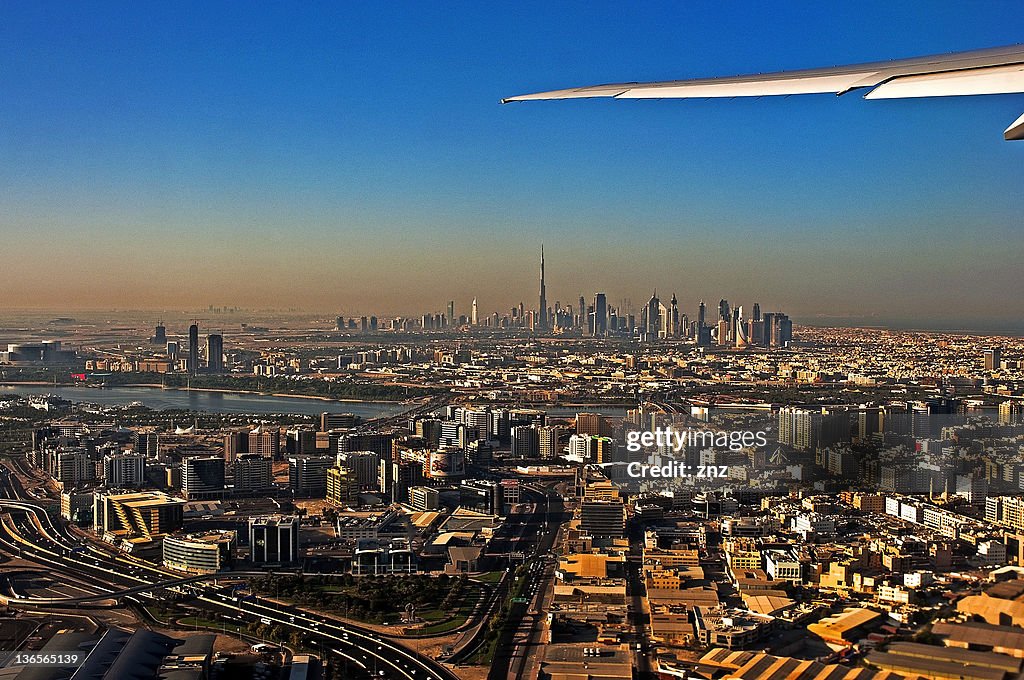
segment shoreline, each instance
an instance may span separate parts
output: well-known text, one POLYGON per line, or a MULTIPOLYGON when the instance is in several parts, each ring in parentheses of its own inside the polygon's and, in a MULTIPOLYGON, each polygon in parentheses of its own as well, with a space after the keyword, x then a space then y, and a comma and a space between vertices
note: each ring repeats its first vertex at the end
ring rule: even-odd
POLYGON ((283 398, 291 398, 308 399, 341 403, 368 404, 389 404, 402 405, 404 401, 347 399, 340 399, 318 395, 296 394, 264 392, 252 390, 220 388, 201 388, 171 387, 150 383, 136 383, 113 385, 104 388, 90 387, 72 383, 54 383, 39 381, 0 381, 0 386, 6 386, 15 387, 20 386, 62 388, 81 388, 85 391, 125 388, 141 388, 178 391, 185 392, 206 392, 228 394, 239 394, 283 398))
MULTIPOLYGON (((310 395, 264 392, 259 391, 221 388, 200 388, 168 387, 153 383, 136 383, 113 385, 106 388, 88 387, 73 383, 53 383, 41 381, 0 381, 0 387, 46 387, 63 389, 72 388, 80 388, 84 395, 94 390, 101 391, 123 388, 141 388, 185 392, 203 392, 227 394, 249 395, 278 398, 291 398, 348 404, 377 404, 415 407, 419 403, 416 399, 408 404, 404 401, 346 399, 339 399, 317 395, 310 395)), ((535 402, 531 403, 520 403, 520 407, 543 409, 573 409, 577 410, 609 408, 628 410, 637 406, 633 403, 603 403, 599 402, 581 403, 566 403, 535 402)), ((501 401, 488 403, 498 406, 504 405, 501 401)))
POLYGON ((521 408, 541 410, 554 409, 569 409, 573 410, 588 409, 613 408, 627 410, 638 407, 635 403, 607 403, 601 402, 579 403, 524 402, 518 402, 514 405, 499 401, 485 403, 508 409, 521 408))

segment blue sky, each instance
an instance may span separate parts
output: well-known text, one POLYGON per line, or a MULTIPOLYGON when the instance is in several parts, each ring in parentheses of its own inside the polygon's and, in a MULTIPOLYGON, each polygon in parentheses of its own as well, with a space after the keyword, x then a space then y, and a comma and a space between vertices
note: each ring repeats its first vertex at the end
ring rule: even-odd
POLYGON ((687 309, 700 297, 762 303, 809 320, 836 317, 904 323, 998 327, 1023 318, 1020 284, 1024 143, 1003 142, 1001 131, 1024 110, 1024 95, 879 102, 827 95, 754 100, 537 102, 501 106, 499 98, 524 92, 603 82, 684 78, 831 65, 1020 43, 1015 3, 874 3, 544 3, 395 3, 324 4, 22 3, 6 7, 0 29, 0 224, 10 265, 0 272, 5 307, 59 306, 184 308, 212 303, 409 314, 443 309, 445 300, 478 297, 487 310, 536 301, 536 252, 542 239, 548 251, 549 298, 566 301, 601 290, 636 304, 654 288, 677 291, 687 309))

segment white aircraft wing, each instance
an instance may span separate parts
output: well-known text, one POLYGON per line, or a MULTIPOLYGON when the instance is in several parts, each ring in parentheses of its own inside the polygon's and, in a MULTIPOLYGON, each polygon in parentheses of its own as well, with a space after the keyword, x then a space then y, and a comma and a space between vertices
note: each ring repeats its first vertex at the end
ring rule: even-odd
MULTIPOLYGON (((644 83, 625 83, 590 86, 521 95, 503 99, 502 103, 534 100, 609 97, 622 99, 697 98, 763 96, 826 93, 844 94, 853 90, 871 88, 864 97, 870 99, 1024 93, 1024 44, 972 51, 846 66, 724 77, 644 83)), ((1006 140, 1024 140, 1024 114, 1004 131, 1006 140)))

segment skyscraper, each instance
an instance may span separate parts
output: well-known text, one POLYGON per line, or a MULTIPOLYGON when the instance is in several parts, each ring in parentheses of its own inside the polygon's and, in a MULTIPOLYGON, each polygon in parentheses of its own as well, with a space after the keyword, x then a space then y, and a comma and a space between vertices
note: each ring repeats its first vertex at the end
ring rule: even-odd
POLYGON ((545 269, 543 243, 541 249, 540 279, 539 302, 539 321, 538 328, 542 331, 548 330, 547 307, 545 279, 545 269))
POLYGON ((220 373, 224 371, 223 352, 223 339, 222 335, 216 334, 209 334, 207 338, 207 367, 209 372, 214 373, 220 373))
POLYGON ((560 440, 565 428, 557 425, 539 427, 538 433, 539 456, 544 459, 552 459, 557 457, 561 454, 560 440))
POLYGON ((1001 367, 1001 349, 997 347, 991 349, 985 350, 983 355, 984 361, 984 371, 998 371, 1001 367))
POLYGON ((594 307, 594 335, 599 336, 604 336, 607 332, 607 317, 608 319, 606 296, 604 293, 596 293, 594 307))
POLYGON ((195 375, 198 373, 199 358, 199 334, 197 322, 194 321, 189 328, 189 364, 188 369, 190 374, 195 375))
POLYGON ((477 300, 475 297, 472 302, 471 311, 471 315, 470 324, 473 326, 477 326, 479 321, 478 316, 478 307, 477 300))
MULTIPOLYGON (((770 346, 775 347, 783 347, 792 340, 792 322, 786 314, 778 312, 771 314, 770 346)), ((769 328, 766 313, 765 331, 768 332, 769 328)))
POLYGON ((734 311, 733 333, 736 347, 741 348, 745 348, 748 344, 749 340, 748 333, 748 326, 744 319, 742 306, 738 306, 734 311))
POLYGON ((678 301, 676 295, 673 293, 670 303, 671 304, 669 336, 677 337, 680 335, 679 318, 678 301))
POLYGON ((226 462, 230 463, 237 459, 239 455, 244 454, 249 452, 249 437, 247 433, 239 431, 234 431, 225 435, 224 440, 224 457, 226 462))
POLYGON ((447 307, 448 323, 451 327, 457 325, 457 320, 455 316, 455 305, 454 301, 449 301, 447 307))
POLYGON ((644 309, 644 323, 645 331, 651 338, 657 338, 661 329, 661 312, 662 306, 655 290, 651 298, 644 309))
POLYGON ((765 327, 764 321, 760 319, 750 320, 748 327, 748 340, 751 345, 758 346, 762 346, 766 343, 764 341, 765 333, 764 331, 765 327))
POLYGON ((166 344, 166 329, 161 320, 155 328, 155 332, 154 336, 149 341, 154 344, 166 344))

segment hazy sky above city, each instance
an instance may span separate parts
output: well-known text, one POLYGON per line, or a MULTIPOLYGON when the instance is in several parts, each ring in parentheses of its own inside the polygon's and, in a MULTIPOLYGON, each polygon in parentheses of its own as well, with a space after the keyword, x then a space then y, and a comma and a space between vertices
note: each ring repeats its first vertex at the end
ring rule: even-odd
POLYGON ((696 101, 587 100, 499 105, 500 97, 540 90, 615 81, 674 79, 842 64, 1018 43, 1018 3, 717 3, 271 3, 217 5, 206 3, 12 3, 0 23, 0 308, 184 309, 208 306, 293 307, 344 313, 413 314, 441 310, 450 298, 464 314, 475 295, 483 313, 536 302, 540 242, 546 244, 549 302, 606 291, 610 304, 677 292, 684 311, 693 313, 698 298, 787 310, 797 321, 870 323, 1010 330, 1023 328, 1024 142, 1004 142, 1000 132, 1024 110, 1024 95, 868 102, 855 95, 696 101))

